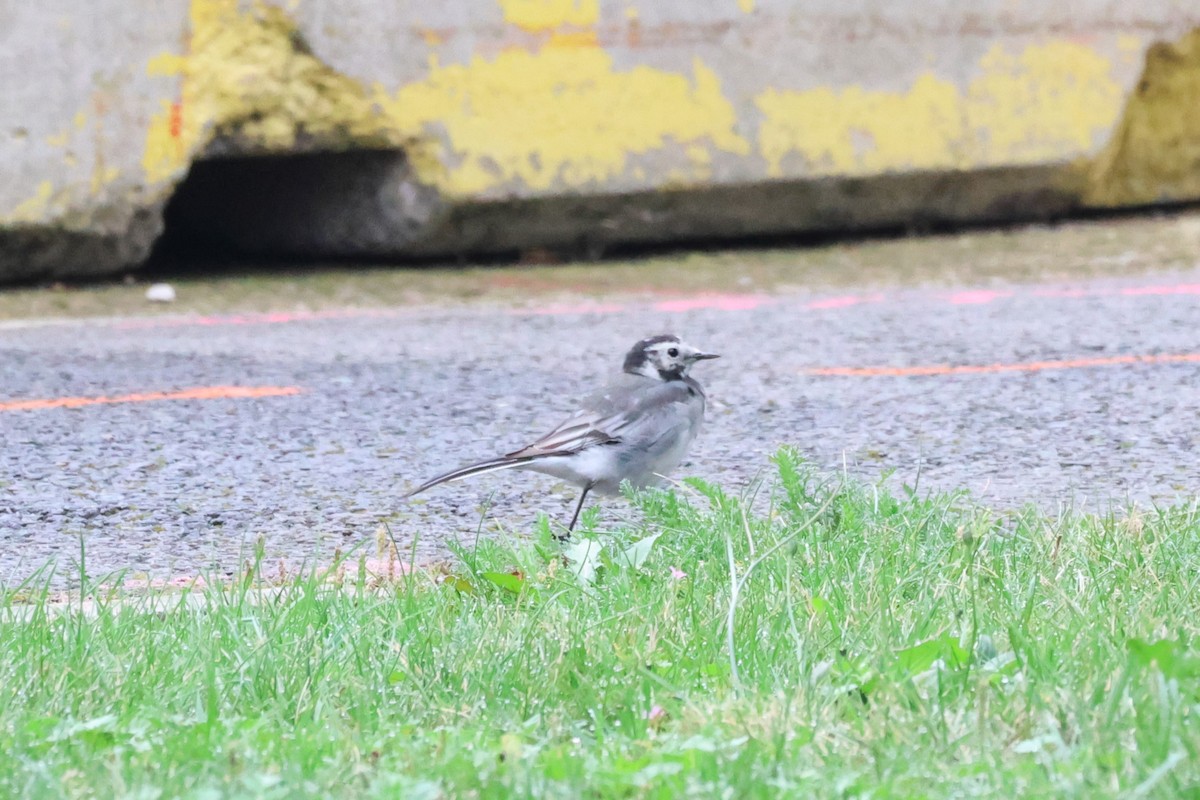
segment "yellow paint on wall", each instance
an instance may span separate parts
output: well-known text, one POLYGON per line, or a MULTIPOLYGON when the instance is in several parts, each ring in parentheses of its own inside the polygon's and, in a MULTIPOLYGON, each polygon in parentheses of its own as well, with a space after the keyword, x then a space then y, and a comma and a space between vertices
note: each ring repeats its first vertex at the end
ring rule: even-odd
POLYGON ((599 0, 499 0, 506 22, 527 31, 534 32, 550 31, 564 26, 577 27, 589 27, 595 25, 599 18, 599 0))
POLYGON ((551 35, 548 41, 547 47, 556 48, 594 48, 600 46, 595 31, 575 31, 573 32, 556 32, 551 35))
MULTIPOLYGON (((188 169, 201 128, 200 109, 188 108, 188 113, 182 113, 192 100, 193 89, 186 80, 189 68, 188 55, 168 51, 158 54, 146 64, 147 75, 167 77, 178 76, 185 78, 181 84, 179 106, 166 99, 160 100, 160 110, 152 116, 146 132, 141 159, 145 182, 151 186, 174 183, 188 169)), ((192 0, 189 9, 189 31, 193 45, 212 35, 212 31, 237 13, 237 0, 192 0)))
POLYGON ((74 114, 70 125, 47 137, 46 142, 49 146, 57 148, 67 148, 75 135, 84 130, 87 124, 88 117, 83 111, 79 111, 74 114))
POLYGON ((3 217, 4 224, 28 224, 42 221, 47 217, 53 194, 53 185, 49 180, 40 182, 35 193, 19 204, 3 217))
POLYGON ((119 168, 98 164, 93 167, 90 185, 89 187, 93 197, 98 196, 105 188, 111 184, 119 177, 120 173, 119 168))
POLYGON ((1126 57, 1140 57, 1144 49, 1144 40, 1140 36, 1133 34, 1123 33, 1118 35, 1117 40, 1117 46, 1126 57))
POLYGON ((692 144, 685 147, 685 154, 689 162, 691 172, 689 179, 693 183, 697 180, 709 180, 712 176, 712 165, 713 161, 711 149, 701 144, 692 144))
POLYGON ((537 52, 510 50, 493 59, 475 58, 466 64, 433 67, 425 80, 405 86, 393 94, 380 91, 378 100, 398 128, 411 136, 438 127, 445 133, 450 151, 438 160, 446 166, 439 175, 422 175, 455 196, 475 196, 512 184, 538 191, 554 188, 580 188, 621 176, 633 155, 647 153, 674 143, 748 155, 752 146, 735 131, 736 117, 715 73, 698 60, 693 60, 691 76, 640 66, 627 70, 616 70, 611 56, 602 48, 546 47, 537 52))
MULTIPOLYGON (((1107 58, 1086 45, 1057 39, 1014 52, 995 46, 980 59, 975 77, 965 87, 926 69, 901 90, 885 91, 854 86, 799 91, 764 88, 754 99, 761 116, 755 149, 739 132, 739 120, 714 71, 696 58, 689 69, 672 71, 641 65, 619 67, 597 40, 599 0, 496 0, 508 24, 541 35, 538 50, 516 48, 454 64, 440 64, 431 39, 427 76, 397 89, 379 86, 371 97, 312 57, 280 46, 289 23, 279 10, 249 12, 239 0, 191 0, 192 53, 163 53, 146 65, 150 74, 184 76, 181 100, 175 107, 165 100, 147 130, 142 164, 148 184, 176 181, 214 129, 229 124, 265 149, 288 150, 302 129, 307 136, 327 130, 349 143, 405 140, 419 177, 454 198, 499 197, 506 193, 586 189, 620 179, 661 184, 662 176, 637 177, 636 157, 667 149, 685 158, 672 160, 672 183, 710 181, 717 155, 762 156, 769 177, 875 174, 890 171, 955 169, 1054 161, 1090 152, 1113 127, 1124 97, 1107 58)), ((756 0, 736 0, 743 13, 753 12, 756 0)))
POLYGON ((755 99, 764 117, 759 132, 759 151, 767 162, 770 177, 784 175, 783 159, 794 154, 803 158, 809 172, 819 174, 868 173, 890 168, 933 169, 954 166, 958 159, 954 143, 962 128, 960 96, 953 84, 925 74, 905 94, 866 90, 854 86, 838 91, 822 88, 801 92, 767 89, 755 99))
POLYGON ((400 144, 360 83, 330 68, 305 47, 295 23, 280 6, 265 1, 243 4, 235 0, 192 0, 190 7, 190 46, 186 55, 167 52, 150 59, 146 71, 158 75, 179 75, 183 78, 177 103, 164 100, 161 110, 151 120, 144 143, 142 164, 147 183, 163 183, 177 179, 216 134, 233 138, 243 151, 287 152, 299 146, 334 148, 395 146, 400 144))
POLYGON ((1052 161, 1090 152, 1100 146, 1119 117, 1125 93, 1113 78, 1110 60, 1084 45, 1063 41, 1052 41, 1040 46, 1031 46, 1014 56, 997 44, 980 60, 980 75, 971 82, 964 97, 969 147, 966 156, 971 165, 1024 164, 1052 161))
POLYGON ((152 186, 169 182, 180 176, 187 168, 191 157, 180 138, 173 133, 175 125, 170 103, 165 100, 160 101, 161 110, 153 115, 148 126, 143 146, 141 162, 145 181, 152 186))
POLYGON ((182 74, 187 64, 186 56, 168 52, 153 57, 147 64, 147 74, 154 76, 172 76, 182 74))
MULTIPOLYGON (((86 130, 89 119, 87 114, 81 111, 74 114, 69 125, 56 133, 46 137, 46 144, 61 151, 62 163, 70 174, 59 177, 57 190, 54 183, 48 180, 40 182, 33 193, 10 208, 0 213, 0 225, 15 225, 45 223, 49 219, 62 216, 69 208, 82 202, 86 197, 97 198, 121 175, 118 168, 104 164, 102 156, 83 162, 72 146, 81 132, 86 130), (81 172, 87 177, 78 179, 81 172), (76 171, 82 164, 85 169, 76 171), (90 176, 84 172, 90 168, 90 176)), ((97 118, 97 136, 100 123, 97 118)))
POLYGON ((755 100, 763 116, 757 144, 772 177, 787 175, 862 175, 890 171, 941 169, 1041 163, 1075 157, 1098 146, 1120 114, 1124 93, 1112 76, 1110 60, 1083 44, 1054 40, 1013 54, 996 45, 980 60, 978 76, 964 88, 926 71, 903 92, 867 90, 854 86, 839 90, 820 88, 804 91, 765 90, 755 100))

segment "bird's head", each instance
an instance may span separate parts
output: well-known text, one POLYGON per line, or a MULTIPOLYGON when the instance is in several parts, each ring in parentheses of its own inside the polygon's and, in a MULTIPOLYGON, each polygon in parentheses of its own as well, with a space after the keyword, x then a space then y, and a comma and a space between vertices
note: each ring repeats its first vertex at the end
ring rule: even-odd
POLYGON ((696 361, 718 358, 718 355, 703 352, 683 342, 676 335, 660 335, 644 339, 636 343, 626 355, 623 368, 624 372, 667 381, 682 379, 696 361))

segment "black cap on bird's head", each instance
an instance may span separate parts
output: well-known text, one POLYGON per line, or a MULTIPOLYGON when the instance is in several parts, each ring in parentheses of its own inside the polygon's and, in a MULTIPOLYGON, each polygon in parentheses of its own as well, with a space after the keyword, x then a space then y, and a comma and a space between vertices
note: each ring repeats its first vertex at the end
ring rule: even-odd
POLYGON ((636 343, 626 355, 623 368, 624 372, 668 381, 682 379, 694 363, 700 360, 719 358, 718 355, 703 352, 683 342, 676 335, 666 334, 646 338, 636 343))

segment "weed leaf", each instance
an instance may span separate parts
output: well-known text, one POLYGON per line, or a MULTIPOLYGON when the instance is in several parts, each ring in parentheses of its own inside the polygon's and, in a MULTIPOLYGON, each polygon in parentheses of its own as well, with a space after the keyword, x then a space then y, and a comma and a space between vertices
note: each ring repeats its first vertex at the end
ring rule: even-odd
POLYGON ((500 588, 516 594, 520 593, 524 587, 525 583, 524 579, 517 575, 511 573, 495 572, 484 572, 479 576, 500 588))
POLYGON ((635 570, 641 568, 648 558, 656 541, 661 535, 661 531, 644 538, 635 543, 621 552, 617 560, 618 563, 635 570))
POLYGON ((583 583, 590 584, 594 582, 601 555, 602 547, 600 543, 593 539, 581 539, 565 547, 562 553, 569 563, 571 572, 583 583))

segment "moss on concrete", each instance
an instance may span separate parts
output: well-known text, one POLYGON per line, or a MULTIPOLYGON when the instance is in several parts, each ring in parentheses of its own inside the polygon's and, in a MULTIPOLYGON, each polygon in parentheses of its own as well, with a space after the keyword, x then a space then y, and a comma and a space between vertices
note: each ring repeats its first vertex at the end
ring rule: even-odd
POLYGON ((1200 29, 1196 29, 1174 43, 1156 43, 1147 50, 1142 76, 1127 102, 1123 116, 1107 147, 1091 165, 1084 197, 1085 203, 1096 206, 1114 206, 1200 199, 1200 29))
POLYGON ((313 55, 292 19, 280 8, 260 2, 245 10, 232 3, 208 3, 210 13, 193 15, 192 41, 184 69, 184 120, 195 120, 193 156, 228 150, 244 153, 256 151, 293 152, 298 149, 340 149, 371 147, 395 147, 404 144, 360 83, 336 71, 313 55))

